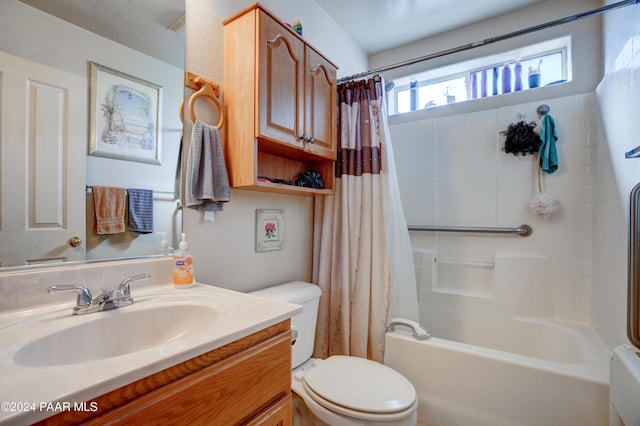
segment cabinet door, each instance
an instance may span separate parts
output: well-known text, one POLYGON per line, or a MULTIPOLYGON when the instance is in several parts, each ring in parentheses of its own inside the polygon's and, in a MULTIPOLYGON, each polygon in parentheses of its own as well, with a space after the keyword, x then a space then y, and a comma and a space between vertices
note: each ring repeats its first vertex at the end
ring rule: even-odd
POLYGON ((264 412, 263 412, 249 422, 246 426, 292 426, 292 394, 288 394, 264 412))
POLYGON ((173 424, 219 426, 246 424, 260 413, 264 415, 262 424, 268 426, 281 424, 285 426, 291 405, 286 405, 286 397, 290 395, 291 375, 291 339, 289 331, 259 343, 250 348, 223 359, 198 371, 145 394, 84 424, 91 425, 156 425, 173 424), (261 412, 264 407, 273 408, 274 411, 261 412), (274 400, 284 402, 276 406, 272 406, 274 400))
POLYGON ((304 128, 303 124, 304 116, 304 43, 279 23, 261 11, 259 24, 260 28, 259 74, 259 123, 258 136, 269 138, 303 148, 303 142, 301 138, 304 128))
POLYGON ((306 57, 306 107, 305 134, 310 138, 306 145, 306 149, 331 159, 336 159, 336 98, 337 94, 336 79, 336 70, 334 66, 311 48, 307 48, 306 57))

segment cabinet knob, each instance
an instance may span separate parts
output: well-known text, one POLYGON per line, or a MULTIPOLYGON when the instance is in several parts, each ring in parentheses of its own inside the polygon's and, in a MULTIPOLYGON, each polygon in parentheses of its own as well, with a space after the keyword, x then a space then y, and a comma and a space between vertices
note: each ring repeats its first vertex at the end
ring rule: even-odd
POLYGON ((304 134, 300 136, 299 139, 305 141, 309 140, 308 139, 308 136, 305 134, 304 134))
POLYGON ((313 144, 315 141, 314 137, 310 137, 308 140, 309 143, 313 144))

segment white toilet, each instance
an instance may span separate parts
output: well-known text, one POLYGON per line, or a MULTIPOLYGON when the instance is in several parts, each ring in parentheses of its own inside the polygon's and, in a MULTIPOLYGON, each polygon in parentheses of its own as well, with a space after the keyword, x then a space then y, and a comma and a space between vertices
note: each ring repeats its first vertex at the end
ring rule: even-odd
POLYGON ((405 377, 385 365, 362 358, 347 356, 332 356, 324 360, 312 359, 319 299, 321 294, 320 288, 315 285, 299 281, 279 285, 254 292, 252 294, 271 299, 303 305, 303 312, 293 317, 291 323, 295 339, 292 350, 292 388, 294 396, 294 425, 324 425, 337 426, 364 425, 387 426, 415 426, 417 421, 417 401, 415 389, 405 377))

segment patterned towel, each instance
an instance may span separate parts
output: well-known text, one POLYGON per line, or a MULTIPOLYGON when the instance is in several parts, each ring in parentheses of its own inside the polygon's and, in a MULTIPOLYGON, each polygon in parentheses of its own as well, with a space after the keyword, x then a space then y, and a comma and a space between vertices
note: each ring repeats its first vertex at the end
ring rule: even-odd
POLYGON ((154 233, 153 195, 153 191, 146 189, 137 189, 127 189, 128 195, 128 224, 129 230, 140 233, 154 233))

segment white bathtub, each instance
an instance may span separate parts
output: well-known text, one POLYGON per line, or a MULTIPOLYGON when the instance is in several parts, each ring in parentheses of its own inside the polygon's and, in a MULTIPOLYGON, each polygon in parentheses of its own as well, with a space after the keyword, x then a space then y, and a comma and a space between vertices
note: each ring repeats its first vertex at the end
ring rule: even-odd
POLYGON ((433 426, 496 426, 500 425, 581 426, 601 426, 608 425, 609 353, 591 327, 582 324, 543 319, 522 317, 490 322, 486 321, 474 321, 456 336, 459 342, 435 337, 425 341, 416 341, 404 330, 386 333, 385 363, 407 377, 415 387, 419 398, 418 423, 433 426))

